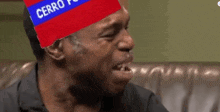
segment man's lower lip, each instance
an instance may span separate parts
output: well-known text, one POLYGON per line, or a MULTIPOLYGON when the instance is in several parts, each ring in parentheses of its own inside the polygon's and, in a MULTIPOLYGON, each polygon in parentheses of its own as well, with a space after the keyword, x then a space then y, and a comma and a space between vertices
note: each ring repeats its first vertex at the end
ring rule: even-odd
MULTIPOLYGON (((127 71, 113 70, 112 72, 115 78, 115 82, 125 82, 129 82, 129 79, 130 81, 133 76, 133 72, 131 71, 127 71)), ((120 83, 122 84, 124 83, 120 83)))

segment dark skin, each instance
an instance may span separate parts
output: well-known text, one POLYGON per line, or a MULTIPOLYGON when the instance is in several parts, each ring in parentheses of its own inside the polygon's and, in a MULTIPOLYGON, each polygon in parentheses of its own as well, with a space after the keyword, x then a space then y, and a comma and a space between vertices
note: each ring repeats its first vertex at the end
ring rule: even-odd
POLYGON ((101 109, 98 105, 101 101, 104 96, 119 96, 123 93, 125 85, 127 84, 132 77, 131 75, 121 75, 113 70, 113 67, 119 63, 124 63, 131 62, 133 58, 132 54, 129 52, 133 49, 134 45, 133 39, 132 39, 127 30, 129 19, 129 15, 126 9, 123 6, 122 9, 113 14, 112 14, 98 22, 78 31, 75 35, 81 43, 77 49, 72 41, 71 43, 71 37, 65 38, 54 44, 50 46, 45 48, 46 53, 44 61, 39 61, 38 80, 38 85, 39 91, 46 108, 51 112, 97 112, 101 109))

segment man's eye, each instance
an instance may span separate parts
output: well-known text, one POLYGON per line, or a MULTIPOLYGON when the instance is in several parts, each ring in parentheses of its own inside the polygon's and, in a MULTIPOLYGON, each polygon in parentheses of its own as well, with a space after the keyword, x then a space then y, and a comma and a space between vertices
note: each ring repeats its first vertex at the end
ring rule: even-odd
POLYGON ((105 35, 105 37, 113 37, 117 34, 114 33, 109 34, 105 35))
POLYGON ((110 30, 112 31, 108 31, 102 34, 101 36, 104 37, 111 37, 111 38, 115 36, 116 34, 117 36, 118 31, 114 30, 110 30))

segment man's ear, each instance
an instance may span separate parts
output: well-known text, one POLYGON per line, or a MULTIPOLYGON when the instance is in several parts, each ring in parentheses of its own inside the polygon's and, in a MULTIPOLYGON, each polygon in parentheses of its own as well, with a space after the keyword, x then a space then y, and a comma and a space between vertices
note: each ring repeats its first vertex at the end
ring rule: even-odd
POLYGON ((65 56, 63 52, 63 40, 57 40, 57 41, 52 44, 52 45, 45 48, 45 50, 49 56, 55 60, 60 61, 58 60, 62 60, 66 57, 65 56))

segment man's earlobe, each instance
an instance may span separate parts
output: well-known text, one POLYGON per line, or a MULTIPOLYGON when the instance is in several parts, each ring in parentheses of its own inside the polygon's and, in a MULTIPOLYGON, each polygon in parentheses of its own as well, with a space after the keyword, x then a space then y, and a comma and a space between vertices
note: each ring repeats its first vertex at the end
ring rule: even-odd
POLYGON ((60 40, 57 41, 53 44, 52 45, 45 48, 45 50, 49 56, 55 60, 60 61, 58 60, 63 60, 65 56, 64 57, 63 50, 63 42, 60 40))

